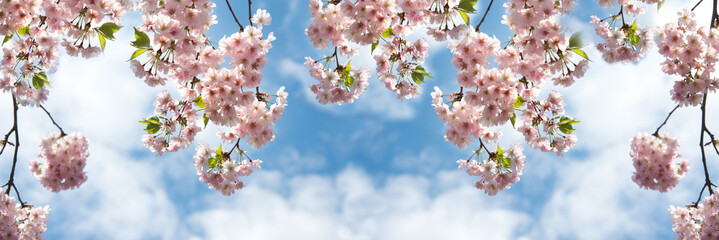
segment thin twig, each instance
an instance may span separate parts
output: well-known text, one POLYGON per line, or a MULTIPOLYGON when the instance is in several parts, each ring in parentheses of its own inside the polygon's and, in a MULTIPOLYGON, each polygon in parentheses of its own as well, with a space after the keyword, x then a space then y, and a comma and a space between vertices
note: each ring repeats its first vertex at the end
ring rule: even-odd
POLYGON ((490 0, 490 2, 483 16, 478 24, 475 28, 475 31, 479 31, 480 26, 481 26, 485 19, 492 5, 494 0, 490 0))
MULTIPOLYGON (((706 156, 704 147, 704 136, 707 128, 706 125, 706 110, 707 96, 708 92, 706 91, 705 90, 704 94, 701 107, 702 117, 701 129, 700 134, 700 144, 699 142, 701 152, 703 167, 704 167, 705 181, 705 185, 709 185, 708 189, 710 194, 713 194, 713 191, 711 187, 711 182, 710 177, 707 166, 706 160, 706 156)), ((716 0, 714 0, 714 1, 716 5, 716 0)))
POLYGON ((248 19, 251 26, 253 26, 252 19, 251 20, 252 16, 252 11, 251 4, 252 4, 251 0, 248 0, 248 19))
POLYGON ((704 1, 702 0, 700 0, 700 1, 696 3, 696 4, 692 9, 691 7, 691 11, 694 11, 699 5, 700 4, 704 1))
POLYGON ((679 105, 677 105, 668 115, 662 124, 658 127, 654 133, 655 136, 658 135, 659 130, 666 124, 668 120, 674 112, 676 110, 681 106, 679 105))
POLYGON ((58 125, 49 112, 43 107, 45 106, 39 105, 40 108, 45 111, 45 112, 48 116, 52 122, 60 131, 61 132, 60 137, 64 136, 66 135, 62 128, 58 125))
POLYGON ((19 147, 20 146, 19 137, 19 131, 17 131, 18 127, 17 114, 18 110, 18 106, 16 98, 14 94, 12 95, 13 103, 13 129, 15 129, 14 133, 15 137, 15 147, 14 151, 13 162, 9 178, 7 184, 6 184, 8 188, 5 192, 6 195, 9 195, 11 189, 14 185, 14 175, 17 163, 17 159, 19 147))
POLYGON ((242 25, 239 21, 234 12, 228 0, 225 0, 226 3, 235 21, 240 28, 240 31, 244 31, 244 29, 242 25))

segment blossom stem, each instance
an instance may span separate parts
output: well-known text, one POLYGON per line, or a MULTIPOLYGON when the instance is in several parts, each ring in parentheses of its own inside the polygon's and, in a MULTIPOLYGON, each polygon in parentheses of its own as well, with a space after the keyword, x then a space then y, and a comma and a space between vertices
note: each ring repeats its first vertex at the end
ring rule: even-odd
MULTIPOLYGON (((699 142, 702 158, 702 160, 705 178, 705 186, 707 186, 710 194, 713 194, 712 184, 708 170, 707 166, 706 159, 704 140, 704 136, 707 131, 706 122, 706 109, 707 97, 708 91, 705 91, 704 94, 701 107, 702 117, 701 129, 700 136, 700 144, 699 142)), ((716 7, 716 0, 714 0, 715 5, 716 7)))
POLYGON ((479 31, 480 26, 481 26, 485 19, 492 5, 494 0, 490 0, 490 2, 483 16, 478 24, 475 28, 475 31, 479 31))
POLYGON ((656 130, 653 135, 656 136, 657 136, 660 129, 666 124, 668 120, 674 112, 676 110, 677 110, 680 105, 677 105, 668 115, 664 121, 656 130))
POLYGON ((248 19, 251 26, 252 26, 252 19, 251 21, 252 15, 252 11, 251 4, 252 4, 251 0, 248 0, 248 19))
POLYGON ((240 31, 244 31, 244 29, 242 25, 239 21, 232 8, 228 0, 225 0, 226 3, 235 21, 240 28, 240 31))
POLYGON ((690 10, 693 11, 704 1, 702 0, 701 0, 697 2, 695 6, 690 10))
POLYGON ((61 137, 66 135, 62 128, 58 125, 51 115, 44 107, 45 106, 39 105, 40 108, 45 111, 45 112, 48 116, 54 125, 59 129, 61 133, 60 135, 61 137))
POLYGON ((11 188, 15 187, 14 182, 14 175, 16 167, 17 161, 17 157, 20 144, 19 139, 19 132, 17 131, 18 127, 17 128, 18 123, 17 118, 18 106, 16 98, 14 94, 12 95, 13 103, 13 126, 15 138, 15 147, 14 151, 13 162, 9 178, 7 183, 6 184, 7 188, 5 192, 6 195, 9 195, 11 188))

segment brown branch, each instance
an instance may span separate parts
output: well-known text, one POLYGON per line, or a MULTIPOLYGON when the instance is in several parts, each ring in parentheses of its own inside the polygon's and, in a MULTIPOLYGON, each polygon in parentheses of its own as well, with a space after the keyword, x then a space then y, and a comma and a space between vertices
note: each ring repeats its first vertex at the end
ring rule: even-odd
POLYGON ((674 112, 676 110, 677 110, 680 105, 677 105, 668 115, 664 121, 656 130, 653 135, 656 136, 658 136, 658 133, 661 128, 666 124, 668 120, 674 112))
POLYGON ((228 8, 232 15, 235 21, 240 28, 240 31, 244 31, 244 27, 240 23, 231 6, 229 2, 229 0, 225 0, 226 4, 227 4, 228 8))
POLYGON ((61 132, 60 137, 62 137, 66 135, 62 128, 58 125, 49 112, 41 105, 39 105, 40 108, 45 111, 45 112, 48 116, 52 122, 60 131, 61 132))
POLYGON ((485 19, 489 11, 490 10, 494 0, 490 0, 490 2, 483 16, 478 24, 475 28, 475 31, 479 31, 480 26, 481 26, 485 19))

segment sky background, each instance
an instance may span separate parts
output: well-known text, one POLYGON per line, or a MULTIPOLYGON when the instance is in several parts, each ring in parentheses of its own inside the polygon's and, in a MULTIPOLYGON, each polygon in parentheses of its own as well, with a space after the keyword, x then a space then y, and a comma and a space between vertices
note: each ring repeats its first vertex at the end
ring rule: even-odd
MULTIPOLYGON (((367 91, 354 104, 324 106, 316 102, 308 87, 315 82, 302 64, 306 55, 317 59, 332 52, 314 49, 303 31, 311 23, 306 0, 254 0, 252 9, 265 8, 272 14, 272 24, 264 29, 265 34, 272 31, 277 38, 269 52, 261 90, 272 94, 282 85, 289 94, 287 110, 274 128, 277 139, 259 150, 250 150, 250 156, 263 159, 262 169, 243 179, 247 186, 228 198, 198 181, 193 163, 194 147, 157 157, 142 146, 143 125, 137 121, 152 115, 155 94, 174 87, 150 88, 132 74, 127 61, 134 49, 129 45, 133 26, 140 25, 139 14, 126 15, 116 41, 108 42, 104 55, 91 60, 61 56, 56 73, 51 75, 53 86, 46 106, 66 132, 80 131, 90 139, 90 155, 86 169, 89 180, 78 189, 56 193, 46 191, 28 171, 28 163, 38 155, 40 137, 57 130, 39 108, 21 108, 19 115, 21 149, 16 182, 24 200, 34 205, 51 205, 46 239, 547 239, 673 239, 668 209, 670 205, 685 205, 695 201, 704 180, 697 141, 700 127, 698 108, 679 108, 664 128, 680 138, 680 151, 693 168, 674 190, 664 194, 639 188, 631 179, 633 170, 628 141, 639 131, 653 132, 675 105, 668 94, 674 80, 660 71, 661 57, 654 46, 639 64, 605 64, 593 46, 598 40, 588 23, 592 14, 603 18, 619 9, 599 9, 596 1, 578 1, 572 15, 562 18, 567 34, 582 30, 591 62, 587 74, 568 89, 546 86, 543 97, 553 88, 563 93, 567 113, 582 122, 575 126, 579 144, 562 158, 525 146, 526 166, 520 182, 492 197, 472 187, 476 179, 457 169, 457 159, 466 159, 475 145, 462 151, 443 139, 445 128, 432 109, 429 93, 435 85, 447 93, 458 89, 447 44, 430 41, 431 49, 425 65, 432 74, 417 99, 399 100, 372 75, 367 91)), ((694 2, 670 1, 658 13, 653 5, 637 20, 642 25, 672 22, 680 9, 693 6, 694 2)), ((219 24, 212 27, 209 35, 214 42, 239 30, 222 1, 215 10, 219 24)), ((499 2, 494 5, 482 27, 484 32, 506 41, 509 29, 499 23, 504 10, 499 2)), ((10 94, 0 93, 0 128, 12 127, 10 94)), ((717 129, 719 102, 713 94, 708 101, 710 129, 717 129)), ((524 141, 508 126, 504 126, 500 146, 524 141)), ((361 65, 375 69, 368 48, 352 60, 353 67, 361 65)), ((195 141, 217 146, 216 129, 210 126, 195 141)), ((246 1, 231 1, 242 24, 248 24, 246 1)), ((710 1, 697 8, 699 23, 709 23, 710 1)), ((9 173, 12 154, 0 155, 0 175, 9 173)), ((717 156, 709 153, 710 173, 719 179, 717 156)), ((475 7, 481 15, 488 1, 480 1, 475 7)), ((474 25, 480 16, 471 16, 474 25)))

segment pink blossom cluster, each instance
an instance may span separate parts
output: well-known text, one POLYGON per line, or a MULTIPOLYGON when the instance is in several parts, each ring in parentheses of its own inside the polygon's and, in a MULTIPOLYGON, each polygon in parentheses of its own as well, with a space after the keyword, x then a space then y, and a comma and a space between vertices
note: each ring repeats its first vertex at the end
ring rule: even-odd
POLYGON ((126 0, 108 0, 104 1, 82 0, 54 1, 46 0, 14 0, 4 2, 0 7, 0 36, 9 37, 3 40, 2 57, 0 64, 0 89, 4 92, 11 92, 23 106, 34 105, 39 105, 47 99, 48 73, 56 64, 58 56, 57 45, 63 45, 69 55, 76 56, 81 53, 86 58, 97 56, 102 50, 98 45, 93 46, 90 39, 98 37, 98 29, 106 16, 116 23, 125 12, 124 9, 129 8, 133 3, 126 0), (5 42, 14 39, 6 45, 5 42))
POLYGON ((526 108, 522 110, 520 117, 526 124, 516 129, 522 134, 529 145, 535 149, 539 149, 544 152, 553 152, 558 156, 564 155, 562 154, 568 151, 576 145, 577 139, 576 135, 562 135, 563 131, 560 128, 573 124, 571 119, 564 117, 555 117, 564 113, 564 109, 565 104, 560 93, 555 91, 551 91, 547 98, 539 101, 528 102, 526 108), (541 136, 539 127, 540 123, 542 126, 541 131, 548 134, 545 136, 541 136))
POLYGON ((182 100, 174 100, 167 91, 158 94, 155 104, 155 116, 140 122, 148 125, 146 130, 150 135, 143 136, 143 141, 150 150, 160 155, 168 151, 173 152, 189 146, 197 133, 202 129, 196 124, 201 115, 205 125, 211 122, 228 128, 217 133, 222 140, 230 142, 244 138, 251 147, 258 148, 275 139, 271 127, 284 111, 287 101, 287 94, 282 86, 277 92, 275 102, 271 104, 272 96, 259 91, 262 78, 261 72, 267 62, 266 54, 275 38, 273 34, 263 35, 263 26, 271 23, 271 15, 265 10, 259 8, 251 19, 253 25, 242 27, 240 31, 220 40, 217 47, 212 46, 205 36, 210 26, 216 23, 213 13, 214 3, 207 1, 176 1, 160 4, 156 1, 149 0, 140 2, 140 8, 143 13, 143 26, 137 28, 135 47, 149 59, 144 64, 137 60, 132 60, 132 70, 150 86, 164 85, 168 79, 177 84, 182 100), (152 33, 151 44, 143 45, 141 42, 144 32, 152 33), (222 63, 229 58, 228 67, 223 67, 222 63))
POLYGON ((268 107, 269 96, 264 95, 260 95, 259 99, 255 97, 251 98, 245 105, 240 105, 234 106, 237 112, 237 120, 231 128, 227 131, 220 131, 217 133, 220 138, 226 142, 232 142, 236 139, 247 138, 246 143, 252 147, 258 149, 270 141, 274 141, 275 137, 273 131, 270 127, 274 125, 276 120, 281 119, 281 116, 284 111, 287 101, 288 94, 284 91, 284 87, 281 87, 276 94, 277 98, 273 104, 268 107))
POLYGON ((136 43, 137 50, 145 49, 144 54, 149 60, 141 64, 137 59, 131 60, 131 66, 136 76, 143 79, 147 85, 152 86, 164 85, 167 80, 167 75, 172 76, 175 81, 181 85, 191 82, 195 76, 202 73, 206 65, 220 65, 219 58, 214 61, 200 61, 197 57, 208 41, 204 34, 208 32, 210 26, 216 24, 216 16, 212 14, 215 4, 207 0, 189 0, 167 1, 143 0, 139 2, 138 8, 142 14, 143 25, 139 26, 136 31, 141 31, 141 34, 152 33, 151 43, 136 43))
MULTIPOLYGON (((427 55, 428 45, 423 38, 413 42, 403 39, 418 27, 427 24, 433 24, 438 26, 428 26, 428 33, 438 40, 443 41, 449 36, 456 39, 469 29, 465 24, 454 24, 460 21, 459 1, 435 0, 360 0, 355 2, 349 1, 330 1, 325 4, 320 0, 309 0, 309 8, 313 23, 304 31, 316 48, 323 49, 331 46, 335 47, 335 52, 331 56, 316 61, 310 59, 304 64, 310 68, 310 74, 321 83, 312 86, 312 90, 317 96, 318 101, 324 104, 331 103, 351 103, 365 90, 366 80, 356 84, 343 71, 349 67, 349 63, 344 66, 339 64, 339 56, 350 57, 357 54, 358 50, 350 46, 351 42, 366 46, 372 44, 372 51, 384 41, 382 54, 375 56, 378 77, 390 91, 396 92, 399 99, 416 97, 419 91, 418 85, 424 82, 424 77, 431 77, 421 65, 427 55), (335 62, 331 61, 334 56, 335 62)), ((366 71, 361 68, 360 73, 366 71)))
POLYGON ((15 202, 14 198, 4 193, 0 193, 0 239, 40 239, 42 238, 41 234, 45 232, 47 228, 46 226, 48 218, 49 208, 48 206, 39 207, 25 206, 15 202))
POLYGON ((370 73, 368 68, 364 67, 357 69, 352 69, 349 63, 345 66, 340 66, 334 69, 326 69, 327 66, 306 56, 305 66, 310 67, 310 75, 314 78, 319 81, 319 84, 312 84, 311 90, 316 96, 317 101, 322 104, 335 103, 352 103, 365 90, 368 85, 368 80, 370 73))
MULTIPOLYGON (((598 43, 596 47, 602 54, 605 61, 609 63, 618 62, 635 62, 644 56, 653 43, 652 39, 654 34, 649 27, 638 27, 635 20, 631 25, 624 21, 624 13, 637 17, 644 12, 643 8, 638 6, 634 0, 619 0, 618 2, 622 7, 619 13, 604 19, 600 19, 595 16, 591 16, 590 24, 595 25, 595 33, 604 40, 604 43, 598 43)), ((614 0, 598 0, 601 7, 607 8, 614 7, 614 0)), ((659 1, 654 0, 641 0, 649 5, 659 1)))
POLYGON ((156 100, 154 104, 155 108, 155 113, 158 117, 151 118, 155 128, 159 129, 157 135, 143 135, 142 140, 144 145, 153 152, 160 156, 165 152, 174 152, 187 147, 192 143, 196 134, 202 130, 196 123, 200 117, 196 109, 192 109, 192 102, 184 101, 178 101, 172 98, 168 91, 163 91, 156 96, 156 100), (175 131, 179 132, 177 136, 171 136, 175 131))
POLYGON ((716 193, 709 196, 704 197, 703 202, 696 205, 690 205, 686 207, 680 207, 670 206, 671 217, 673 225, 672 230, 678 234, 677 239, 719 239, 719 194, 716 193))
POLYGON ((499 191, 510 188, 511 185, 519 181, 525 162, 525 157, 522 152, 523 149, 520 145, 516 144, 511 146, 509 150, 505 153, 500 150, 490 153, 490 158, 481 162, 474 160, 463 160, 461 159, 457 161, 460 169, 466 168, 467 173, 471 176, 478 176, 482 179, 475 183, 475 187, 484 190, 487 195, 496 195, 499 191))
POLYGON ((414 42, 406 41, 399 38, 395 38, 390 42, 383 44, 381 55, 375 55, 376 69, 379 80, 383 82, 386 88, 397 93, 398 99, 407 98, 412 98, 418 95, 419 87, 418 85, 422 83, 422 79, 426 76, 426 71, 422 65, 429 49, 429 45, 423 37, 414 42), (391 72, 396 69, 397 75, 391 72))
MULTIPOLYGON (((236 190, 244 187, 244 183, 237 178, 241 176, 248 176, 253 172, 253 168, 259 170, 262 162, 260 159, 250 160, 235 161, 229 158, 229 153, 222 152, 220 148, 217 152, 213 152, 205 144, 199 144, 196 149, 196 154, 194 157, 194 161, 200 181, 206 184, 211 188, 219 191, 224 195, 231 195, 236 190)), ((245 153, 240 151, 240 155, 245 153)))
POLYGON ((704 26, 699 27, 694 19, 694 12, 686 9, 678 13, 679 17, 677 23, 667 23, 660 31, 657 38, 657 44, 659 51, 666 59, 662 64, 662 71, 670 75, 677 75, 683 79, 675 81, 671 94, 672 99, 683 106, 695 106, 701 103, 701 102, 706 91, 713 92, 719 88, 719 81, 710 74, 715 71, 715 65, 719 59, 716 54, 719 52, 719 30, 712 28, 710 29, 704 26))
MULTIPOLYGON (((461 38, 462 35, 471 29, 465 24, 455 24, 462 22, 459 8, 460 1, 456 0, 440 0, 438 1, 431 1, 430 6, 431 11, 428 12, 430 24, 437 24, 435 25, 431 25, 427 27, 427 34, 433 37, 437 41, 444 41, 448 39, 448 37, 455 40, 461 38)), ((418 3, 415 5, 423 5, 430 1, 426 1, 423 3, 418 3)), ((415 10, 415 8, 410 8, 406 9, 402 9, 406 11, 411 10, 415 10)))
POLYGON ((88 141, 86 137, 78 133, 72 133, 55 137, 52 133, 43 138, 40 145, 41 151, 38 156, 40 159, 30 161, 30 170, 40 181, 44 187, 53 192, 57 192, 78 187, 87 180, 84 170, 87 158, 89 156, 88 147, 88 141), (43 163, 37 162, 39 160, 45 161, 43 163))
POLYGON ((500 132, 493 132, 481 121, 480 117, 484 110, 483 108, 468 103, 466 98, 450 103, 452 107, 443 102, 442 93, 438 87, 435 87, 435 91, 431 94, 433 98, 433 105, 438 116, 438 118, 443 120, 445 125, 450 127, 446 129, 445 140, 449 141, 461 148, 465 148, 473 143, 472 136, 478 139, 484 139, 490 142, 494 141, 503 134, 500 132))
POLYGON ((684 177, 689 169, 689 164, 687 160, 682 159, 678 151, 679 144, 678 139, 669 133, 665 133, 664 137, 657 135, 651 135, 642 131, 631 140, 631 150, 630 155, 634 161, 635 172, 631 179, 641 187, 662 192, 666 192, 676 186, 680 179, 684 177), (679 160, 682 163, 674 163, 679 160))

